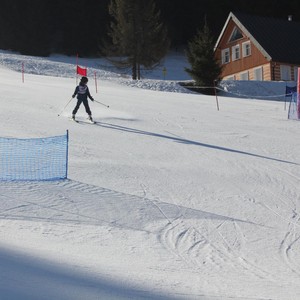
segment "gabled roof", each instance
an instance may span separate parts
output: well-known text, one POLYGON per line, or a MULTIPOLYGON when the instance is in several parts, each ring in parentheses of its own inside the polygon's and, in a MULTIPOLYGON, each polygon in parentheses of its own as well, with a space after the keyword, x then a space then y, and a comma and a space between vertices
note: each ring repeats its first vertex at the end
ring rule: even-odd
POLYGON ((264 55, 269 60, 271 60, 285 63, 300 64, 300 23, 286 20, 267 17, 256 16, 238 12, 231 12, 228 17, 220 35, 216 43, 215 48, 216 49, 225 31, 230 20, 232 19, 237 25, 250 39, 255 45, 264 55))

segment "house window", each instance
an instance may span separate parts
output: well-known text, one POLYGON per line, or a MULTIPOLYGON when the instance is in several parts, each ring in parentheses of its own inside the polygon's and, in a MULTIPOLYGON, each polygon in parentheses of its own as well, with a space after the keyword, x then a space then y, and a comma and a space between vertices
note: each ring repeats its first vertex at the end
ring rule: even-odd
POLYGON ((225 78, 224 79, 224 80, 228 80, 232 81, 235 80, 235 75, 230 75, 232 76, 229 76, 225 78))
POLYGON ((247 70, 246 72, 240 73, 240 80, 249 80, 249 73, 247 70))
POLYGON ((281 80, 288 81, 292 80, 291 79, 291 67, 286 65, 280 65, 280 68, 281 80))
POLYGON ((230 62, 230 51, 228 47, 227 49, 223 49, 222 52, 222 64, 226 64, 230 62))
POLYGON ((255 68, 254 71, 254 80, 259 81, 263 81, 263 67, 257 67, 259 68, 255 68))
POLYGON ((229 42, 232 42, 237 40, 243 38, 243 35, 241 31, 240 31, 236 26, 233 30, 229 40, 229 42))
POLYGON ((250 41, 246 42, 242 44, 242 49, 243 57, 246 57, 251 55, 251 46, 250 41))
POLYGON ((240 45, 235 45, 237 46, 233 46, 232 49, 232 60, 234 61, 240 59, 240 45))

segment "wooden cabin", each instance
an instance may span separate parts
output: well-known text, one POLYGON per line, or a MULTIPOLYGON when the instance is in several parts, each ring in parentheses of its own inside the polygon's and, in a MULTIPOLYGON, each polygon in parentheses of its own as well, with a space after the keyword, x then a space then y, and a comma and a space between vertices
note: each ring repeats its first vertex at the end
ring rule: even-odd
POLYGON ((224 80, 248 80, 271 81, 297 81, 297 70, 300 65, 300 23, 292 21, 291 18, 286 20, 250 15, 238 12, 238 13, 231 12, 227 19, 215 46, 215 54, 223 67, 221 78, 224 80))

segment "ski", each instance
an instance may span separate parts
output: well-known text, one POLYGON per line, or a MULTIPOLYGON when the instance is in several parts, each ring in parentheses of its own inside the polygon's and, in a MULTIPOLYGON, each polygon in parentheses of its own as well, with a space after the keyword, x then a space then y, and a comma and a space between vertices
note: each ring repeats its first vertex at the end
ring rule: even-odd
POLYGON ((69 118, 69 120, 74 122, 79 123, 79 121, 75 119, 71 118, 69 118))
POLYGON ((88 118, 86 122, 86 123, 95 124, 96 122, 91 119, 88 118))
POLYGON ((77 123, 80 124, 80 123, 85 124, 97 124, 97 122, 96 121, 86 120, 87 121, 83 120, 78 120, 70 118, 69 119, 69 120, 77 123))

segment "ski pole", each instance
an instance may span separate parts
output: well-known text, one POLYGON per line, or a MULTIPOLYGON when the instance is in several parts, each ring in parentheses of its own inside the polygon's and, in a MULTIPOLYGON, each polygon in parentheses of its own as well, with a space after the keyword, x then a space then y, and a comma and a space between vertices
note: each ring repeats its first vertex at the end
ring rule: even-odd
POLYGON ((93 100, 96 102, 102 105, 107 107, 108 109, 109 107, 109 105, 107 105, 96 100, 93 100))
POLYGON ((58 115, 59 117, 62 113, 66 108, 71 101, 72 101, 73 97, 67 102, 67 103, 63 109, 58 115))

